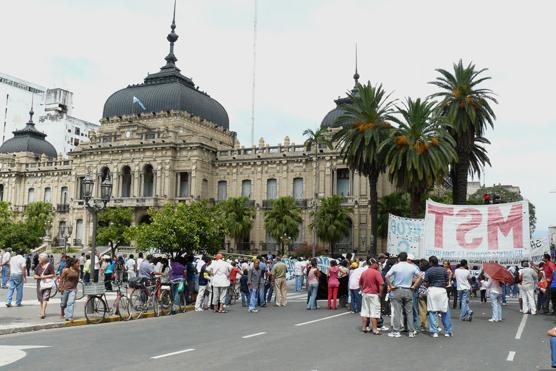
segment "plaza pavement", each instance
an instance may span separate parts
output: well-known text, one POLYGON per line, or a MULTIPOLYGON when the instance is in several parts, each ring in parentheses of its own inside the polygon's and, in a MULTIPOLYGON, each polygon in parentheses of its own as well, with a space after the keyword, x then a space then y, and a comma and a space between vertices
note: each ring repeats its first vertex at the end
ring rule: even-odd
MULTIPOLYGON (((0 364, 12 361, 17 353, 21 358, 7 365, 5 369, 24 370, 34 369, 111 370, 233 370, 286 370, 290 371, 363 370, 513 370, 520 371, 549 369, 550 354, 546 330, 554 325, 554 317, 522 315, 514 301, 504 307, 504 321, 497 324, 489 323, 490 305, 472 301, 475 316, 472 323, 458 321, 458 311, 452 312, 455 336, 451 338, 433 338, 423 333, 412 339, 404 337, 398 339, 361 333, 359 316, 342 310, 332 311, 324 309, 309 312, 305 308, 305 293, 289 292, 289 307, 281 308, 270 306, 250 315, 239 303, 232 306, 229 313, 190 312, 173 316, 0 336, 0 364)), ((0 309, 0 318, 6 310, 0 309)))

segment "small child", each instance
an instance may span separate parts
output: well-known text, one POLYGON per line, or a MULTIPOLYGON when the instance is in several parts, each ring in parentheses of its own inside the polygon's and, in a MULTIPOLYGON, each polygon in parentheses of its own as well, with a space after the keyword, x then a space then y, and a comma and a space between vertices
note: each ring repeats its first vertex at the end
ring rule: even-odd
POLYGON ((240 279, 240 291, 241 295, 242 307, 247 307, 247 306, 249 302, 249 294, 250 296, 248 285, 248 271, 249 270, 245 269, 240 279))

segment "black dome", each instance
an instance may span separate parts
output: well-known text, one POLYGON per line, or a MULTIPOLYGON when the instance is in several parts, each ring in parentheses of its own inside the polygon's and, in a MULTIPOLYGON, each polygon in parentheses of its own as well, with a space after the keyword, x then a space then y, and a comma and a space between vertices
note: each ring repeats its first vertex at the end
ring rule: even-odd
POLYGON ((33 111, 31 111, 29 121, 24 129, 13 131, 14 137, 4 142, 0 147, 0 153, 31 152, 40 155, 44 154, 48 157, 53 158, 57 156, 57 152, 55 148, 52 144, 45 140, 46 134, 38 131, 35 127, 35 125, 32 120, 33 111))
POLYGON ((335 128, 341 126, 337 123, 337 119, 344 114, 344 110, 341 107, 342 104, 350 103, 352 101, 348 96, 344 98, 340 98, 335 100, 336 106, 333 110, 329 111, 322 121, 321 124, 321 128, 335 128))
POLYGON ((198 90, 191 79, 181 74, 175 63, 177 59, 174 53, 174 43, 178 40, 178 36, 175 32, 175 2, 174 5, 174 16, 171 26, 171 31, 166 38, 170 43, 170 53, 165 57, 166 63, 159 72, 146 77, 143 84, 129 86, 112 94, 105 103, 103 113, 103 118, 148 112, 156 112, 173 110, 184 111, 212 122, 225 129, 229 129, 229 118, 223 106, 207 94, 198 90))
POLYGON ((229 129, 229 119, 226 111, 221 104, 206 94, 196 89, 191 80, 180 74, 178 69, 171 71, 164 71, 148 76, 143 84, 129 86, 112 94, 107 100, 104 106, 103 117, 107 118, 117 116, 147 112, 156 112, 173 110, 184 111, 212 122, 226 129, 229 129), (141 101, 134 104, 134 97, 141 101))

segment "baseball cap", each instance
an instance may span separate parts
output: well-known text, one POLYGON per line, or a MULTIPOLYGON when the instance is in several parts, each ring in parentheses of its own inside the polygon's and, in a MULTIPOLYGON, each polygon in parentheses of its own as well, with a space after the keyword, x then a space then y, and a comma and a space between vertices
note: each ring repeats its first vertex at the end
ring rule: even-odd
POLYGON ((359 266, 357 262, 353 262, 352 264, 351 262, 351 268, 355 268, 354 269, 358 268, 358 266, 359 266))
POLYGON ((408 261, 409 260, 413 260, 411 261, 415 260, 415 256, 413 254, 409 253, 407 256, 408 261))

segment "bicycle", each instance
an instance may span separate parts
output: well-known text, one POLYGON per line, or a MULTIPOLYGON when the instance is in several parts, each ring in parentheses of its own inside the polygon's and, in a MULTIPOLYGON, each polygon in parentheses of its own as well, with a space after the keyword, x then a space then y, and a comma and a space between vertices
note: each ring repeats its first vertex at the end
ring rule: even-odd
POLYGON ((139 281, 130 282, 130 287, 134 287, 130 297, 130 301, 132 310, 137 313, 137 318, 140 318, 148 309, 152 308, 156 317, 160 316, 160 304, 161 286, 161 282, 159 278, 153 278, 148 282, 148 286, 145 282, 139 281))
POLYGON ((130 308, 130 300, 127 295, 127 288, 121 281, 114 281, 112 282, 116 287, 116 299, 115 299, 112 307, 109 306, 105 290, 104 284, 94 284, 85 286, 85 293, 91 295, 88 299, 85 305, 85 315, 87 322, 95 324, 101 323, 105 318, 108 312, 109 315, 115 314, 119 315, 120 319, 127 321, 133 317, 130 308))
MULTIPOLYGON (((160 301, 161 308, 165 310, 170 310, 173 312, 182 312, 186 308, 186 304, 185 289, 178 293, 179 299, 177 303, 176 302, 173 294, 174 290, 178 290, 180 284, 180 281, 170 282, 161 284, 160 301)), ((185 281, 181 283, 185 285, 185 281)))
MULTIPOLYGON (((84 286, 85 286, 84 282, 80 279, 78 282, 76 289, 76 300, 79 300, 83 298, 85 294, 84 291, 84 286)), ((54 284, 51 291, 50 298, 54 298, 57 294, 59 291, 58 285, 59 286, 60 277, 59 276, 54 279, 54 284)))

